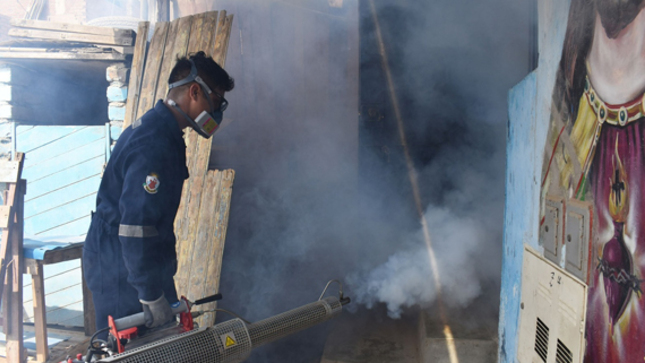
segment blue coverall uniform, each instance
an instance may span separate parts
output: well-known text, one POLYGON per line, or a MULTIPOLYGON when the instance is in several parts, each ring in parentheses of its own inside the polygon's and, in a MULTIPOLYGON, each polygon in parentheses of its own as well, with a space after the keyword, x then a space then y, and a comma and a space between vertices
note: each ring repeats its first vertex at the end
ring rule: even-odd
POLYGON ((118 139, 104 173, 97 196, 97 204, 86 239, 83 252, 84 274, 87 284, 93 295, 97 329, 106 328, 108 315, 117 318, 141 312, 142 306, 139 300, 154 301, 163 293, 170 304, 178 301, 173 279, 177 266, 173 225, 180 201, 183 182, 188 176, 183 133, 173 115, 160 99, 155 106, 125 130, 118 139))

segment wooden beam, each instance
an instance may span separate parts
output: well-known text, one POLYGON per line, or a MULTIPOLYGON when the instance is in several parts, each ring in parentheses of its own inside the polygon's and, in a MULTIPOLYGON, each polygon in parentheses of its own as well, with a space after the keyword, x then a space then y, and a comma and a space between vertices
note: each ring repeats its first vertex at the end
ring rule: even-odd
POLYGON ((176 19, 171 24, 171 28, 169 31, 162 62, 162 66, 160 70, 159 83, 157 87, 155 99, 164 99, 168 91, 168 86, 167 81, 170 75, 172 69, 176 64, 178 57, 184 57, 186 54, 188 44, 191 30, 191 24, 193 20, 193 16, 188 16, 176 19))
POLYGON ((126 55, 118 53, 87 53, 65 52, 47 52, 15 51, 0 51, 0 59, 41 59, 64 60, 95 60, 118 61, 126 60, 126 55))
MULTIPOLYGON (((186 156, 188 164, 190 178, 184 182, 180 205, 175 221, 175 230, 177 238, 176 247, 179 256, 187 256, 178 258, 178 271, 175 277, 176 285, 180 287, 184 287, 188 286, 188 282, 191 262, 192 250, 194 246, 194 241, 188 240, 188 229, 192 222, 188 219, 190 184, 196 176, 190 173, 194 171, 191 167, 192 155, 195 153, 188 147, 186 156)), ((217 19, 216 12, 211 12, 194 15, 189 40, 187 46, 186 53, 190 53, 194 52, 201 47, 201 43, 209 34, 207 28, 214 30, 211 25, 205 26, 208 22, 206 17, 208 14, 208 19, 217 19)), ((187 140, 187 145, 193 145, 197 139, 197 135, 193 132, 188 131, 186 138, 187 140)))
MULTIPOLYGON (((194 247, 192 255, 186 257, 192 261, 189 275, 188 286, 182 290, 187 292, 187 298, 192 301, 205 297, 204 293, 206 280, 206 273, 209 261, 212 257, 209 252, 214 241, 212 237, 214 233, 215 208, 212 202, 218 200, 221 179, 216 171, 215 173, 208 173, 204 181, 204 188, 201 188, 199 198, 200 200, 198 213, 193 220, 196 226, 192 240, 194 247)), ((198 322, 202 327, 202 321, 198 318, 198 322)), ((197 309, 203 310, 201 306, 197 309)))
POLYGON ((176 61, 173 57, 175 43, 180 41, 178 37, 181 32, 190 32, 190 27, 183 29, 179 29, 180 19, 176 19, 170 22, 164 49, 161 55, 161 60, 158 75, 157 84, 155 88, 155 93, 152 95, 154 100, 163 99, 166 95, 168 77, 173 66, 176 61))
POLYGON ((89 34, 116 37, 133 37, 134 35, 132 30, 128 29, 122 29, 105 27, 82 25, 78 24, 62 23, 37 20, 21 19, 11 18, 11 25, 16 27, 58 31, 89 34))
POLYGON ((104 48, 110 49, 121 54, 127 55, 131 55, 134 54, 134 46, 110 46, 104 48))
POLYGON ((6 345, 7 353, 7 358, 12 362, 23 362, 26 358, 24 355, 23 332, 23 266, 24 262, 23 253, 23 213, 25 185, 27 185, 21 181, 17 183, 18 187, 16 193, 14 206, 15 210, 13 223, 8 227, 14 230, 11 232, 11 246, 12 266, 7 270, 8 282, 8 299, 2 303, 8 304, 9 331, 5 332, 7 341, 6 345))
POLYGON ((31 273, 32 283, 32 294, 34 314, 34 321, 36 345, 37 362, 43 363, 47 362, 49 350, 48 350, 46 313, 45 294, 43 267, 42 263, 35 263, 35 270, 31 273))
POLYGON ((213 51, 212 52, 214 60, 223 68, 225 67, 226 58, 227 54, 231 31, 233 18, 233 15, 227 16, 225 11, 220 12, 220 17, 213 51))
MULTIPOLYGON (((4 298, 6 294, 4 290, 5 280, 8 269, 10 246, 12 239, 12 232, 13 216, 16 210, 14 206, 18 199, 17 194, 19 191, 19 182, 9 183, 9 190, 5 199, 5 205, 10 207, 9 216, 10 216, 9 220, 10 222, 8 228, 3 229, 0 244, 0 297, 4 298)), ((18 162, 18 175, 21 176, 24 160, 24 153, 17 153, 15 160, 18 162)), ((7 316, 8 311, 7 309, 8 305, 6 302, 3 316, 7 316)), ((8 319, 5 319, 5 329, 8 329, 7 322, 8 319)))
POLYGON ((132 66, 130 72, 130 77, 128 89, 128 99, 126 105, 126 113, 123 128, 125 128, 131 124, 137 109, 140 95, 142 79, 145 62, 146 48, 150 22, 139 22, 134 50, 134 54, 132 62, 132 66))
POLYGON ((140 96, 136 112, 131 121, 142 115, 154 106, 156 89, 158 81, 160 68, 169 26, 168 22, 164 22, 155 24, 155 29, 147 54, 142 80, 140 96))
POLYGON ((62 40, 71 42, 75 42, 97 44, 103 44, 125 46, 132 46, 133 41, 132 37, 121 37, 101 35, 74 33, 60 32, 54 31, 13 28, 9 30, 9 36, 28 38, 34 38, 46 40, 62 40))
MULTIPOLYGON (((209 248, 210 244, 215 242, 202 240, 204 231, 209 229, 214 221, 210 219, 210 223, 204 221, 200 224, 192 222, 202 218, 208 219, 208 213, 205 209, 202 215, 202 203, 214 199, 210 191, 214 186, 212 176, 208 177, 208 167, 212 146, 212 142, 197 135, 193 130, 189 130, 186 137, 188 166, 190 178, 184 182, 181 202, 175 222, 177 241, 177 249, 180 257, 178 261, 178 272, 176 276, 176 284, 179 290, 196 297, 204 293, 204 281, 203 276, 204 270, 207 266, 198 255, 204 252, 201 248, 209 248), (198 279, 194 274, 202 274, 198 279)), ((222 57, 229 40, 223 38, 230 36, 230 28, 232 17, 227 17, 226 11, 212 11, 196 16, 193 22, 194 33, 191 29, 190 39, 188 43, 187 53, 191 54, 201 50, 214 58, 216 62, 222 57)), ((206 208, 213 207, 209 202, 206 208)))
MULTIPOLYGON (((227 232, 233 183, 235 174, 234 170, 229 169, 221 171, 215 170, 208 170, 207 180, 211 181, 207 186, 209 188, 214 187, 216 191, 211 198, 204 203, 202 209, 202 213, 206 212, 212 216, 208 223, 212 226, 210 230, 209 241, 206 252, 206 269, 202 286, 202 296, 209 296, 219 292, 220 280, 224 246, 227 232), (212 177, 218 179, 216 185, 212 185, 212 177)), ((213 326, 215 323, 215 312, 209 312, 202 316, 199 322, 201 326, 213 326)), ((213 310, 216 306, 216 302, 200 306, 201 310, 213 310)))
POLYGON ((50 250, 46 252, 42 261, 43 264, 51 264, 66 261, 78 259, 82 258, 82 254, 83 244, 78 244, 73 247, 62 248, 50 250))

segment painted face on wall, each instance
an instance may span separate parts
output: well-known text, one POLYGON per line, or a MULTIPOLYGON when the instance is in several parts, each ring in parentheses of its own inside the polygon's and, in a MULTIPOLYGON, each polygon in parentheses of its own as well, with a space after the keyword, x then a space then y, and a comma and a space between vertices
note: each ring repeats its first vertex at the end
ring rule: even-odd
POLYGON ((609 38, 616 38, 620 32, 622 30, 630 23, 634 20, 638 13, 645 3, 643 0, 595 0, 596 9, 601 19, 602 24, 609 38))

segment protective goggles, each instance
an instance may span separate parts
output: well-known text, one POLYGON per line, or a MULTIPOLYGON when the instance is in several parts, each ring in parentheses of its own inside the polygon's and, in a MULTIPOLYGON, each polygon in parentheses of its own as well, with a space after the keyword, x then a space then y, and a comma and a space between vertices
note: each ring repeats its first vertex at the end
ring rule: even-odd
POLYGON ((169 91, 173 88, 182 86, 195 81, 202 89, 206 96, 210 108, 210 112, 204 111, 194 120, 179 108, 174 101, 170 104, 180 111, 188 120, 193 128, 202 136, 206 138, 209 138, 218 130, 223 118, 223 111, 228 107, 228 101, 221 95, 212 91, 198 74, 197 69, 193 61, 189 60, 191 64, 191 70, 188 76, 181 80, 172 83, 168 85, 169 91), (211 94, 217 95, 220 100, 219 108, 215 109, 211 94))

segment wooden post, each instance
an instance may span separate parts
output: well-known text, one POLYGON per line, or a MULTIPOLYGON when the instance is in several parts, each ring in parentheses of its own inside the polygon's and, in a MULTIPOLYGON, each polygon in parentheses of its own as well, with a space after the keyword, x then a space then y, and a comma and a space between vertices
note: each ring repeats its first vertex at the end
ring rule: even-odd
POLYGON ((9 227, 12 231, 10 235, 11 253, 11 266, 7 268, 8 284, 6 290, 10 291, 8 298, 4 302, 8 305, 8 313, 7 317, 9 330, 6 334, 6 351, 8 362, 22 363, 25 359, 23 345, 23 296, 22 292, 24 264, 23 253, 23 215, 24 195, 26 188, 26 180, 20 180, 17 184, 14 207, 15 212, 9 227))
POLYGON ((47 330, 46 316, 45 293, 44 285, 43 264, 36 262, 30 272, 32 277, 33 304, 34 312, 34 320, 36 339, 37 362, 44 363, 48 360, 48 353, 47 330))
POLYGON ((145 61, 145 57, 149 26, 149 22, 140 22, 138 26, 137 34, 134 51, 128 89, 128 97, 126 105, 126 113, 123 125, 123 129, 130 125, 136 116, 136 111, 138 107, 139 97, 141 90, 142 78, 145 61))

